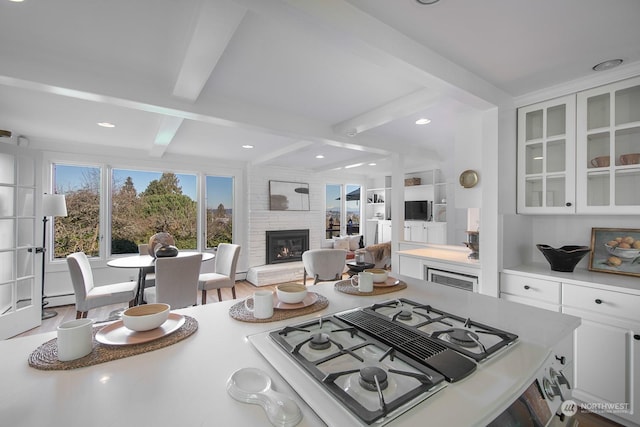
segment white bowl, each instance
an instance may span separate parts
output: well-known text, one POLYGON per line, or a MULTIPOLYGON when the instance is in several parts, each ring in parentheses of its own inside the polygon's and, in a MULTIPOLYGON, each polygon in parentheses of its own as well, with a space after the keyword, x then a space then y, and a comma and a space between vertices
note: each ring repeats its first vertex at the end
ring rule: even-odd
POLYGON ((299 284, 293 284, 288 284, 277 285, 276 290, 277 296, 280 301, 288 304, 292 304, 299 303, 303 301, 307 294, 307 289, 305 285, 299 284))
POLYGON ((128 309, 123 312, 122 319, 125 327, 132 330, 140 332, 155 329, 164 323, 168 318, 170 311, 170 305, 161 303, 156 303, 137 306, 128 309))
POLYGON ((376 283, 381 283, 386 281, 388 277, 388 273, 386 270, 378 268, 373 268, 375 269, 367 269, 363 271, 371 273, 373 274, 373 281, 376 283))
POLYGON ((605 246, 610 254, 625 260, 631 260, 637 258, 640 254, 640 249, 630 248, 626 248, 612 247, 606 244, 605 246))

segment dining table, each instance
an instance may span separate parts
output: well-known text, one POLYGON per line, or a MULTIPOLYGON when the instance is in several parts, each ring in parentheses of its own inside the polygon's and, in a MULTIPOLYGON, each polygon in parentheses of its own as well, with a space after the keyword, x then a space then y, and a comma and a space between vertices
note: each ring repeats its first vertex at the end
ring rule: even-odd
MULTIPOLYGON (((137 305, 143 304, 144 292, 144 286, 147 273, 152 272, 155 266, 155 258, 149 255, 144 254, 135 254, 135 255, 119 257, 113 259, 107 262, 108 267, 121 268, 133 268, 138 269, 137 287, 135 299, 137 305)), ((183 257, 198 254, 202 254, 202 262, 208 261, 215 258, 215 254, 210 252, 186 251, 179 251, 176 257, 183 257)))

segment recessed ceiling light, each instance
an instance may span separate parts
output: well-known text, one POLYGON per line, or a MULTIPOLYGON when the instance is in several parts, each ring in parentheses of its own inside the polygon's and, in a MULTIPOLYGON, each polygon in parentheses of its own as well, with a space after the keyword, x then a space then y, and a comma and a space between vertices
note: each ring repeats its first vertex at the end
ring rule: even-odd
POLYGON ((592 67, 593 71, 603 71, 611 69, 616 67, 622 64, 624 60, 620 59, 614 59, 610 60, 604 61, 592 67))
POLYGON ((315 156, 315 158, 320 159, 326 158, 325 157, 325 156, 321 154, 319 154, 315 156))
POLYGON ((98 122, 97 125, 102 127, 109 128, 114 128, 115 126, 115 124, 108 122, 98 122))
POLYGON ((255 146, 248 144, 244 144, 246 145, 242 145, 242 148, 249 149, 255 148, 253 147, 255 146))
POLYGON ((376 166, 376 163, 372 162, 372 163, 367 164, 370 166, 376 166))
POLYGON ((421 118, 415 121, 417 122, 414 122, 418 125, 423 125, 428 124, 432 121, 429 119, 425 118, 421 118))
POLYGON ((22 2, 25 0, 10 0, 8 1, 15 2, 22 2))

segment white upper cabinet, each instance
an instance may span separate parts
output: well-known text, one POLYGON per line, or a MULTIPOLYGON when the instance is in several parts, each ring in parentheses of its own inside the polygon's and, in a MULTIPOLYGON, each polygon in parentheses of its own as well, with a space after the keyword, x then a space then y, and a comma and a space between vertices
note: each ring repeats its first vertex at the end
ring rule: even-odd
POLYGON ((577 179, 577 211, 583 213, 606 214, 637 214, 640 201, 640 77, 631 79, 582 92, 577 95, 577 179))
POLYGON ((575 151, 576 143, 575 124, 576 110, 575 94, 518 109, 518 192, 517 207, 518 213, 543 214, 575 213, 575 151))

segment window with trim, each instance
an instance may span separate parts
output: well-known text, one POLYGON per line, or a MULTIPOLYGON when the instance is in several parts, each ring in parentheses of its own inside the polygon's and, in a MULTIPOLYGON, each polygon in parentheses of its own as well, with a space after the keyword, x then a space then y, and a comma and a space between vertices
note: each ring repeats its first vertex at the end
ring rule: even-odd
POLYGON ((64 194, 68 213, 68 217, 54 217, 50 228, 53 233, 53 259, 65 258, 71 253, 81 251, 92 257, 100 257, 100 226, 101 168, 97 166, 53 164, 53 191, 58 194, 64 194))
POLYGON ((342 184, 326 184, 326 203, 325 201, 326 212, 325 221, 326 237, 328 239, 339 236, 340 232, 342 215, 342 184))
POLYGON ((111 254, 138 253, 138 244, 148 243, 151 236, 159 232, 166 232, 172 235, 178 248, 183 249, 197 249, 197 178, 195 174, 179 174, 168 172, 116 169, 112 169, 111 194, 111 254))
POLYGON ((54 258, 64 258, 72 252, 82 251, 91 257, 100 257, 106 245, 101 245, 101 219, 110 226, 104 240, 110 242, 111 254, 138 253, 137 244, 148 242, 150 237, 157 232, 166 231, 173 235, 179 249, 198 249, 198 230, 206 230, 206 242, 201 243, 207 248, 211 248, 222 242, 232 242, 234 177, 203 176, 195 173, 180 173, 111 168, 105 166, 74 165, 55 163, 52 167, 53 188, 56 193, 65 194, 68 216, 55 218, 50 229, 54 234, 54 258), (201 223, 198 222, 199 196, 199 179, 206 195, 206 212, 201 223), (102 176, 109 176, 106 194, 102 194, 102 176), (101 210, 101 206, 109 206, 106 212, 101 210))
POLYGON ((220 243, 232 243, 233 216, 233 206, 234 182, 232 177, 212 176, 206 176, 206 248, 211 248, 215 247, 220 243))

